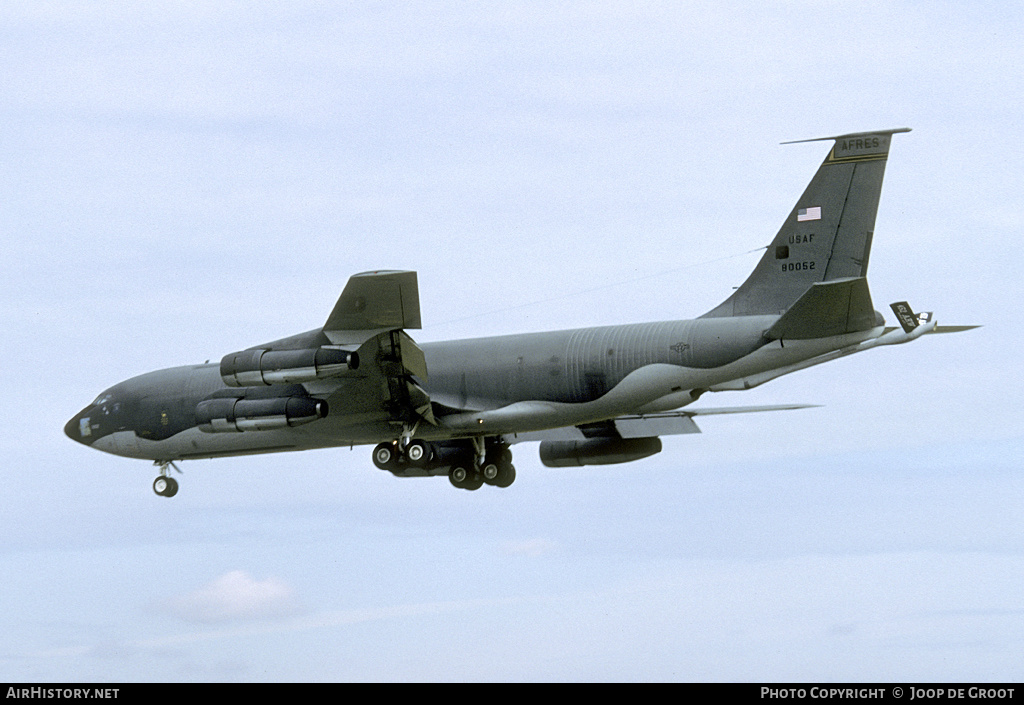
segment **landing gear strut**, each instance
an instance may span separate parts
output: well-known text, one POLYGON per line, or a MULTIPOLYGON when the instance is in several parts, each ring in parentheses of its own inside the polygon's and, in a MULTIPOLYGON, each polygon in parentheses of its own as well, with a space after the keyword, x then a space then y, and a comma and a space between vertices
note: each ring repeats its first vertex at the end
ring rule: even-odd
POLYGON ((172 468, 181 475, 180 469, 175 465, 173 461, 155 461, 154 465, 158 466, 160 470, 160 475, 154 480, 153 485, 154 492, 158 495, 169 498, 174 496, 178 491, 179 487, 178 483, 169 473, 169 468, 172 468))

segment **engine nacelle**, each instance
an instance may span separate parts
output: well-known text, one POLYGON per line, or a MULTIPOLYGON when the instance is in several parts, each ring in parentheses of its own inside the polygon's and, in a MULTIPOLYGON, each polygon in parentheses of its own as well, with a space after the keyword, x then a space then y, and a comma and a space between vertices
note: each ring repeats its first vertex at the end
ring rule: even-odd
POLYGON ((298 350, 274 350, 256 349, 241 351, 227 355, 221 360, 220 371, 224 383, 231 387, 240 387, 282 384, 299 384, 338 375, 359 368, 359 357, 356 351, 339 346, 324 347, 298 350))
POLYGON ((328 413, 327 401, 303 396, 290 396, 261 399, 227 398, 206 399, 198 404, 195 411, 197 427, 202 431, 210 433, 273 430, 297 426, 326 417, 328 413))
POLYGON ((540 445, 540 457, 543 464, 548 467, 575 467, 587 465, 604 465, 631 462, 659 453, 662 449, 661 439, 655 437, 621 439, 612 438, 577 441, 543 441, 540 445))

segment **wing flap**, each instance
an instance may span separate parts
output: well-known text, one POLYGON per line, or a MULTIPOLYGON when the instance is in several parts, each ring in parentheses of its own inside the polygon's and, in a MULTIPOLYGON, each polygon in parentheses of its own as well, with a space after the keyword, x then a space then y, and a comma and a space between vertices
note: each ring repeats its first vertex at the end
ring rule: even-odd
POLYGON ((639 415, 626 415, 603 422, 578 426, 563 427, 518 434, 508 434, 503 437, 507 443, 516 443, 538 441, 583 441, 598 438, 619 438, 623 439, 644 438, 667 435, 677 435, 702 433, 692 417, 699 416, 791 410, 813 408, 818 405, 798 404, 727 407, 714 407, 639 415))
POLYGON ((613 422, 621 438, 637 438, 668 435, 694 434, 702 432, 690 416, 683 414, 657 414, 653 415, 620 417, 613 422))

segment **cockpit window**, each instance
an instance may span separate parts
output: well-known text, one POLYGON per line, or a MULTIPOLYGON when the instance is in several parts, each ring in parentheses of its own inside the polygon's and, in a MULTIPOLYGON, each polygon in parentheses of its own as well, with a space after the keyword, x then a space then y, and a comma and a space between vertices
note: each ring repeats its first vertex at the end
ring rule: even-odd
POLYGON ((99 397, 93 402, 93 406, 98 406, 109 402, 111 398, 111 394, 104 394, 99 397))

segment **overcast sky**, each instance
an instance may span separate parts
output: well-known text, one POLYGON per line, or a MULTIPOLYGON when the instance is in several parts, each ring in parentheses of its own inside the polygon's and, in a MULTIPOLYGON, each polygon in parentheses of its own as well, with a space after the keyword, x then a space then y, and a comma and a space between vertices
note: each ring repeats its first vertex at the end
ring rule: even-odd
POLYGON ((11 2, 0 4, 0 229, 0 326, 4 333, 0 552, 0 681, 264 680, 1021 680, 1024 676, 1024 425, 1019 310, 1022 298, 1022 9, 1014 2, 681 2, 497 3, 11 2), (705 396, 702 406, 803 402, 821 409, 703 419, 701 436, 669 437, 661 455, 628 465, 557 470, 541 467, 534 443, 515 447, 518 481, 508 490, 457 491, 444 479, 399 480, 373 468, 368 447, 182 463, 181 492, 171 501, 152 494, 153 466, 96 452, 67 440, 62 425, 109 385, 152 369, 196 362, 322 325, 350 274, 372 269, 418 270, 425 341, 698 316, 725 298, 754 265, 829 149, 826 142, 780 146, 779 142, 904 125, 914 131, 894 136, 876 227, 869 280, 877 309, 901 299, 949 324, 984 324, 980 330, 874 351, 792 375, 749 392, 705 396))

